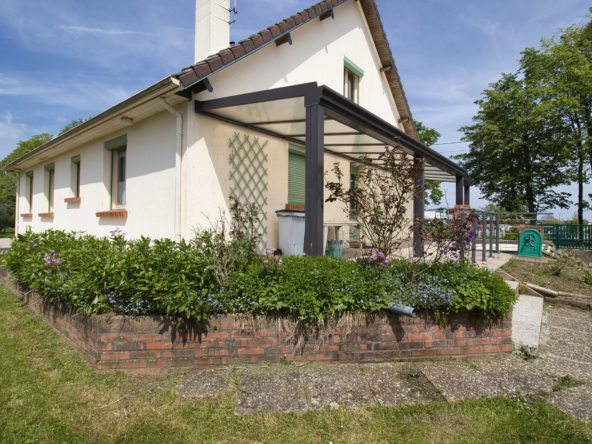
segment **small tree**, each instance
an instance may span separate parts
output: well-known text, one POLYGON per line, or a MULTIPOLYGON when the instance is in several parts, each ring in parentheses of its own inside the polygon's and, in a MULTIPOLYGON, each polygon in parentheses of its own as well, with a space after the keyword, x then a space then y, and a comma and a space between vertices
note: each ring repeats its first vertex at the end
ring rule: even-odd
POLYGON ((422 162, 414 162, 413 158, 399 147, 385 147, 385 151, 376 159, 372 159, 367 156, 360 159, 364 166, 358 174, 358 187, 348 187, 350 177, 343 172, 339 163, 335 163, 332 170, 338 180, 334 182, 326 181, 326 188, 331 192, 326 202, 333 202, 338 201, 344 204, 344 211, 349 217, 357 220, 362 231, 369 239, 374 248, 387 256, 391 255, 409 240, 413 222, 408 215, 409 205, 415 195, 423 191, 415 187, 415 179, 422 167, 422 162))

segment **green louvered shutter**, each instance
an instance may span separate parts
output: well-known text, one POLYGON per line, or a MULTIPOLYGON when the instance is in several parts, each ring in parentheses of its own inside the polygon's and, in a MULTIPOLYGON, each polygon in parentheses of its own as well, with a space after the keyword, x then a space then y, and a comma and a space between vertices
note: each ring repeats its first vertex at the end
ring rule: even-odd
POLYGON ((292 204, 305 205, 305 156, 291 152, 289 153, 288 190, 288 203, 292 204))

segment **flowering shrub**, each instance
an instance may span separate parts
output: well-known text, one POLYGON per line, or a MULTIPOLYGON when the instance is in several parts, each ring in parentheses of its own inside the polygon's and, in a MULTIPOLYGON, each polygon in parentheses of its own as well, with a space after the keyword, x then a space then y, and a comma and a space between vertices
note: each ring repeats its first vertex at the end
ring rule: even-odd
POLYGON ((460 311, 468 311, 493 319, 509 312, 516 297, 502 279, 487 270, 474 267, 465 262, 443 261, 434 265, 414 264, 415 268, 427 267, 424 272, 408 276, 409 261, 391 258, 380 253, 360 261, 335 260, 329 257, 277 257, 273 249, 266 249, 263 254, 251 257, 242 268, 234 270, 222 284, 205 259, 201 244, 148 239, 126 240, 123 232, 115 230, 109 238, 49 230, 44 233, 19 235, 3 259, 3 264, 20 282, 25 283, 48 299, 68 302, 88 313, 112 312, 129 315, 145 315, 154 314, 179 315, 189 319, 201 319, 215 314, 236 313, 294 313, 308 326, 320 325, 331 317, 353 312, 375 312, 387 308, 391 301, 434 312, 440 317, 460 311))

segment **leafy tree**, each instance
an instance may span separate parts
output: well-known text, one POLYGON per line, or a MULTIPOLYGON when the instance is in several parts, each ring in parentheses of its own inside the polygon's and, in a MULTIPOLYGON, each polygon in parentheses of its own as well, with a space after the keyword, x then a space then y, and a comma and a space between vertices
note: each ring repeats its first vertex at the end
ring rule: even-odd
MULTIPOLYGON (((426 206, 431 204, 429 203, 434 203, 436 205, 440 205, 442 201, 444 194, 440 187, 440 181, 426 180, 424 186, 424 198, 426 206)), ((421 142, 428 146, 431 146, 438 142, 441 135, 437 130, 428 127, 423 124, 423 122, 415 120, 415 123, 421 142)))
MULTIPOLYGON (((17 175, 12 172, 7 174, 0 174, 0 229, 5 232, 6 228, 14 225, 14 218, 16 189, 17 175)), ((33 136, 27 140, 18 142, 16 148, 0 162, 0 168, 8 164, 40 146, 50 141, 53 137, 51 134, 43 133, 33 136)))
POLYGON ((90 119, 92 117, 90 117, 86 119, 81 118, 73 120, 64 126, 60 131, 58 135, 60 135, 76 127, 90 119))
POLYGON ((565 141, 565 146, 570 155, 571 178, 578 184, 578 221, 582 225, 584 210, 590 207, 584 196, 584 184, 589 182, 590 177, 588 165, 592 166, 592 21, 582 26, 575 25, 563 30, 549 39, 542 39, 541 49, 528 48, 524 51, 521 63, 526 81, 539 87, 543 93, 541 107, 548 112, 553 113, 561 119, 563 126, 557 136, 565 141))
POLYGON ((570 204, 569 193, 553 191, 555 187, 570 183, 570 174, 565 166, 569 158, 562 139, 556 136, 564 126, 561 119, 541 104, 541 88, 524 81, 515 74, 503 74, 500 80, 492 84, 482 93, 483 97, 475 102, 479 107, 478 114, 473 117, 474 125, 460 128, 465 134, 462 139, 470 142, 470 152, 454 156, 466 168, 486 199, 510 211, 517 211, 524 205, 530 213, 556 207, 567 208, 570 204))

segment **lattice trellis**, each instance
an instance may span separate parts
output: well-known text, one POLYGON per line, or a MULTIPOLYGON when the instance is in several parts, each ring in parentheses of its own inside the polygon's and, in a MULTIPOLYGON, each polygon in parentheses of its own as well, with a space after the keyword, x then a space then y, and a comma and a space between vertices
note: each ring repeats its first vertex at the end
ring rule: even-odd
POLYGON ((259 245, 262 250, 265 246, 265 239, 268 233, 266 221, 267 221, 267 213, 263 210, 267 203, 267 197, 268 185, 265 178, 269 175, 266 166, 269 157, 265 154, 264 148, 268 145, 268 140, 261 144, 258 138, 245 135, 242 141, 239 133, 235 133, 234 138, 230 140, 229 148, 231 148, 230 161, 230 177, 231 187, 230 194, 243 203, 256 203, 260 208, 262 215, 259 220, 258 231, 263 234, 259 245))

